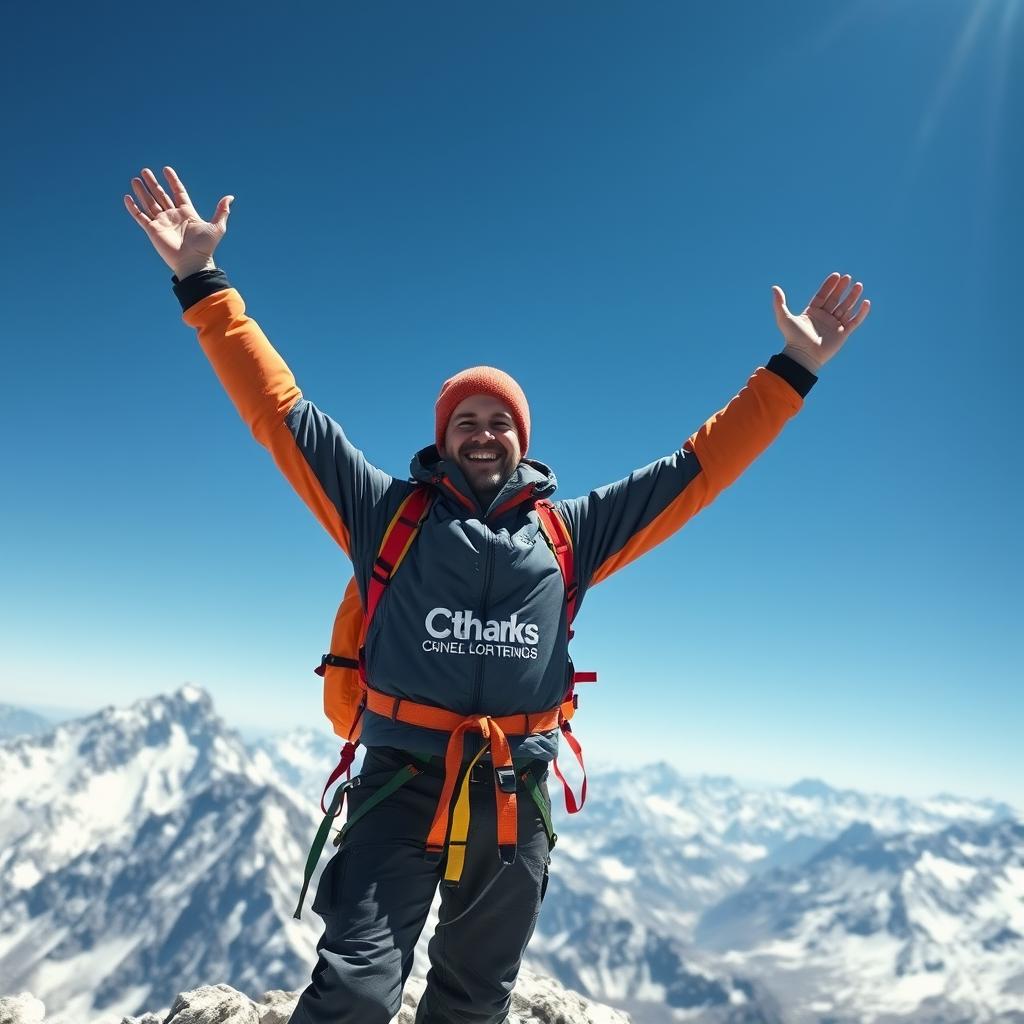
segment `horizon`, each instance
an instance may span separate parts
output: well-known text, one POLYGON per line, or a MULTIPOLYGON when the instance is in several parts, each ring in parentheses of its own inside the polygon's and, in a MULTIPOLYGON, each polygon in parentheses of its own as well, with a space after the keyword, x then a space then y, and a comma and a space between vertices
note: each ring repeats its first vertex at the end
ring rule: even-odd
MULTIPOLYGON (((788 782, 766 778, 747 778, 731 773, 716 772, 682 767, 663 756, 652 760, 635 759, 618 763, 613 759, 601 759, 592 763, 588 760, 588 774, 616 771, 632 772, 665 765, 687 780, 727 780, 745 789, 788 791, 803 783, 821 784, 837 794, 854 792, 860 795, 899 799, 920 802, 944 797, 1005 805, 1014 813, 1015 818, 1024 821, 1024 805, 1011 799, 990 794, 975 794, 946 790, 916 794, 893 790, 880 790, 848 785, 836 785, 821 776, 803 775, 788 782)), ((176 695, 188 687, 200 691, 210 699, 216 716, 231 730, 237 733, 246 745, 297 734, 310 734, 342 743, 332 732, 327 721, 317 725, 301 723, 290 726, 240 727, 232 725, 218 709, 215 695, 195 683, 184 683, 175 690, 163 691, 135 698, 130 704, 105 704, 89 709, 54 708, 44 704, 0 702, 0 706, 28 711, 50 720, 53 727, 95 715, 110 708, 122 708, 176 695), (46 708, 65 717, 52 719, 46 708)), ((571 766, 564 772, 577 791, 578 767, 568 759, 571 766)), ((324 763, 325 778, 334 764, 324 763)))

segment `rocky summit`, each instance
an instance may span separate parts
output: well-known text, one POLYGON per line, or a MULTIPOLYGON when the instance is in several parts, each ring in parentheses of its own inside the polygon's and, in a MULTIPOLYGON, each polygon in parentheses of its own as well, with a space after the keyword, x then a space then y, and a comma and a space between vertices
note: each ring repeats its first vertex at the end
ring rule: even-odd
MULTIPOLYGON (((179 994, 169 1009, 122 1018, 122 1024, 267 1024, 287 1024, 300 993, 276 990, 265 993, 257 1003, 228 985, 220 984, 215 986, 204 986, 179 994)), ((566 990, 552 979, 523 970, 520 975, 512 1000, 510 1024, 630 1024, 630 1017, 624 1013, 590 1001, 575 993, 566 990)), ((13 997, 0 998, 0 1024, 45 1024, 44 1005, 28 993, 13 997)), ((413 1024, 418 1002, 424 988, 423 980, 414 978, 406 985, 402 1008, 391 1024, 413 1024)))

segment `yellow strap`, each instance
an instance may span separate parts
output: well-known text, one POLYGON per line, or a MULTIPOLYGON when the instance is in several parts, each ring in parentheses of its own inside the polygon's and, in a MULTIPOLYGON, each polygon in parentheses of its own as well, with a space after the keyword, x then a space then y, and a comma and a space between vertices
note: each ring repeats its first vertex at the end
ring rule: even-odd
POLYGON ((484 754, 490 749, 485 743, 471 762, 465 773, 456 803, 448 845, 448 854, 444 882, 455 885, 459 883, 464 866, 470 819, 470 805, 469 794, 470 776, 473 768, 484 754))

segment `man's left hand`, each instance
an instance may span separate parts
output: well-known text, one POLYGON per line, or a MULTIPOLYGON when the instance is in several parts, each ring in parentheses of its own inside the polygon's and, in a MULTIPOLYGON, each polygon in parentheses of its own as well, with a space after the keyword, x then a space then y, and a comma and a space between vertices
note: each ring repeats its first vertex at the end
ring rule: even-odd
POLYGON ((858 281, 844 298, 844 294, 853 277, 835 272, 828 276, 802 313, 796 316, 787 309, 785 295, 781 287, 773 285, 773 303, 776 320, 786 342, 785 353, 815 373, 837 353, 850 336, 864 321, 870 311, 871 302, 865 298, 854 315, 854 309, 863 292, 863 285, 858 281))

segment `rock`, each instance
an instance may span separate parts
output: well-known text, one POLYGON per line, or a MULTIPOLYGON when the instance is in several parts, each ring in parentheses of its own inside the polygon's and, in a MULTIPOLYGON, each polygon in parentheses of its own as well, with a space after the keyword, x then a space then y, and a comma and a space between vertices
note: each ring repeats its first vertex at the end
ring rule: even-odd
POLYGON ((274 990, 264 994, 257 1006, 260 1024, 287 1024, 290 1018, 298 999, 298 993, 274 990))
POLYGON ((589 1000, 573 991, 568 990, 548 976, 521 972, 512 998, 510 1024, 630 1024, 630 1017, 623 1012, 589 1000))
POLYGON ((43 1024, 45 1013, 45 1008, 43 1003, 29 993, 24 992, 14 996, 8 996, 0 997, 0 1024, 43 1024))
MULTIPOLYGON (((265 993, 258 1003, 226 984, 203 986, 178 995, 169 1011, 163 1014, 147 1013, 140 1017, 125 1017, 120 1024, 288 1024, 300 993, 276 990, 265 993)), ((524 968, 520 973, 513 996, 509 1024, 630 1024, 630 1018, 624 1013, 594 1002, 564 988, 552 978, 535 974, 524 968)), ((44 1024, 44 1005, 27 992, 18 996, 0 998, 0 1024, 44 1024)), ((407 982, 403 995, 402 1008, 391 1024, 414 1024, 416 1009, 425 986, 425 980, 413 977, 407 982)))
MULTIPOLYGON (((593 1002, 576 993, 567 990, 553 979, 522 969, 518 978, 512 999, 509 1024, 630 1024, 630 1018, 624 1013, 593 1002)), ((403 995, 403 1007, 391 1024, 414 1024, 416 1009, 426 983, 422 979, 412 978, 407 982, 403 995)))
POLYGON ((220 984, 213 986, 204 986, 178 995, 171 1008, 169 1015, 161 1024, 261 1024, 259 1011, 251 999, 226 984, 220 984))

